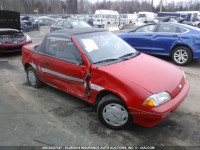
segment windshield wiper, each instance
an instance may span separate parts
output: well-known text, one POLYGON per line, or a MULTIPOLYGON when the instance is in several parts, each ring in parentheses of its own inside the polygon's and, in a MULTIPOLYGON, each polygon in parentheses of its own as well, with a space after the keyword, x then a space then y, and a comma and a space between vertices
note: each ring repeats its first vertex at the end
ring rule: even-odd
POLYGON ((134 55, 134 57, 138 55, 139 53, 140 52, 136 52, 132 53, 129 53, 124 55, 118 58, 122 58, 129 59, 133 57, 134 55), (132 57, 129 57, 130 56, 132 57), (127 58, 127 57, 128 57, 129 58, 127 58))
POLYGON ((94 64, 106 62, 115 61, 119 59, 120 58, 111 58, 109 59, 101 60, 94 63, 94 64))
POLYGON ((140 52, 137 52, 137 51, 133 53, 129 53, 124 55, 117 58, 111 58, 98 61, 92 64, 96 64, 100 63, 113 61, 127 59, 127 60, 136 56, 140 54, 140 52), (127 57, 130 56, 132 57, 127 57))

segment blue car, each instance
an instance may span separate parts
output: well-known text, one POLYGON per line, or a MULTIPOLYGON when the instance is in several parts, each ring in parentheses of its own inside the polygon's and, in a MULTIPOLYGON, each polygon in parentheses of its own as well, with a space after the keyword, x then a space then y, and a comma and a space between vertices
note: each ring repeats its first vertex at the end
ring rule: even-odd
POLYGON ((124 40, 137 50, 142 52, 154 55, 160 55, 167 56, 171 57, 174 63, 178 65, 184 65, 188 64, 194 59, 200 59, 200 29, 190 26, 182 24, 176 23, 168 23, 162 22, 164 23, 153 23, 142 26, 139 27, 126 33, 122 33, 117 35, 124 40))
POLYGON ((21 28, 24 32, 29 31, 36 30, 40 29, 38 27, 38 23, 36 22, 36 18, 34 17, 28 16, 24 16, 26 17, 21 17, 21 28))

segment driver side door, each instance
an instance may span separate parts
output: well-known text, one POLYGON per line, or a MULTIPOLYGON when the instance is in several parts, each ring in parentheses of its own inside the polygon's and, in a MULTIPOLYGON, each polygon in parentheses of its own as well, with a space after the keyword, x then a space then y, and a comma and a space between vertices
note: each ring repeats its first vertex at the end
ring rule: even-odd
POLYGON ((89 73, 89 67, 83 63, 82 56, 80 52, 70 38, 64 38, 51 36, 46 39, 46 50, 45 55, 41 56, 41 62, 40 66, 42 66, 40 69, 44 75, 45 78, 47 83, 55 87, 64 91, 80 98, 83 99, 87 100, 87 92, 86 79, 89 73))

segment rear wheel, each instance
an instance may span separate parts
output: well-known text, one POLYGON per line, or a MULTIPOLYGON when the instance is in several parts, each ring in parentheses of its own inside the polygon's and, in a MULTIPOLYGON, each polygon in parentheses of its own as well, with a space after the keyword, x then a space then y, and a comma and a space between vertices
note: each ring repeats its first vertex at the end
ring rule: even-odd
POLYGON ((103 98, 102 99, 99 103, 97 109, 99 120, 106 126, 112 129, 122 129, 128 126, 132 123, 132 117, 126 105, 121 99, 114 95, 108 95, 103 98))
POLYGON ((174 63, 181 66, 189 64, 192 60, 192 53, 190 49, 184 46, 179 46, 181 47, 177 47, 176 50, 175 48, 172 54, 172 59, 174 63))
POLYGON ((39 79, 39 78, 37 74, 33 68, 34 67, 29 66, 31 67, 28 67, 27 71, 26 69, 27 77, 28 81, 31 86, 35 88, 39 88, 40 87, 42 83, 39 79))

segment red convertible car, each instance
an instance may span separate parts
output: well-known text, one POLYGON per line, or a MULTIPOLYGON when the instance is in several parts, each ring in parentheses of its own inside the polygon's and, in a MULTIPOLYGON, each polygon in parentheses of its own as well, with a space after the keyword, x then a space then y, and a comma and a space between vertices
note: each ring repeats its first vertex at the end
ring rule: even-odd
POLYGON ((31 43, 32 43, 32 41, 30 37, 22 32, 20 28, 20 14, 17 12, 10 11, 0 10, 0 47, 0 53, 4 53, 21 51, 23 46, 26 44, 31 43))
POLYGON ((138 52, 118 37, 110 32, 102 29, 86 28, 88 29, 69 29, 57 31, 50 33, 46 36, 41 44, 30 44, 23 47, 22 52, 22 63, 27 74, 28 83, 35 88, 38 88, 41 84, 43 82, 54 87, 71 94, 97 106, 98 117, 103 124, 112 129, 121 129, 128 126, 133 122, 140 125, 148 127, 154 126, 163 120, 182 103, 188 92, 189 88, 189 82, 185 77, 184 72, 179 68, 174 65, 143 53, 138 52))

